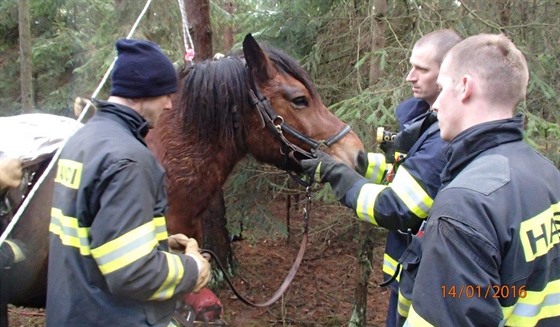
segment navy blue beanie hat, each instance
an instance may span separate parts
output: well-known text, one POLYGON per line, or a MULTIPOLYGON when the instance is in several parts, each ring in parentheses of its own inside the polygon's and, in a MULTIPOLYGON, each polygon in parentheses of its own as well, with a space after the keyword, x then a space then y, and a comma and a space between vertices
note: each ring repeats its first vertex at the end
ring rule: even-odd
POLYGON ((155 97, 174 93, 177 89, 177 75, 173 64, 157 45, 151 42, 142 40, 120 39, 116 44, 118 55, 112 74, 111 95, 127 98, 134 98, 155 97))

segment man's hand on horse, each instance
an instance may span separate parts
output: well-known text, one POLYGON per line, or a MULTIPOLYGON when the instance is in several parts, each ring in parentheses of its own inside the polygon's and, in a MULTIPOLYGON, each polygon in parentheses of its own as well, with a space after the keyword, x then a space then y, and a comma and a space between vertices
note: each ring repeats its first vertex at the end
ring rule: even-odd
POLYGON ((11 188, 15 188, 20 185, 23 174, 22 170, 23 168, 21 159, 11 158, 0 158, 0 190, 10 187, 11 188))
POLYGON ((313 181, 321 183, 329 183, 337 199, 340 200, 344 197, 350 188, 359 180, 364 178, 354 170, 345 164, 337 161, 324 151, 318 150, 315 158, 305 159, 300 162, 304 171, 313 181))

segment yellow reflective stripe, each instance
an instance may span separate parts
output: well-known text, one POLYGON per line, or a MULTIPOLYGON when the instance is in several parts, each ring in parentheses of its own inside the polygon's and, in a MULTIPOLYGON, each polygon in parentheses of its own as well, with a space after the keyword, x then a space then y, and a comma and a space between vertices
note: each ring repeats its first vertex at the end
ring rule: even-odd
POLYGON ((395 150, 394 156, 395 162, 400 161, 401 161, 405 158, 406 154, 407 153, 403 153, 396 151, 395 150))
POLYGON ((433 203, 433 200, 407 170, 405 167, 401 166, 396 173, 394 181, 389 185, 397 195, 400 198, 410 211, 420 218, 426 218, 433 203))
POLYGON ((57 173, 55 178, 55 182, 59 183, 69 188, 74 189, 78 189, 80 185, 83 165, 82 163, 66 159, 59 159, 57 165, 58 163, 57 173))
POLYGON ((502 308, 505 321, 506 321, 505 325, 518 326, 535 326, 539 320, 557 316, 560 311, 560 280, 554 280, 556 281, 549 282, 542 291, 526 291, 523 298, 519 297, 517 302, 511 306, 502 308))
POLYGON ((322 182, 320 173, 321 169, 322 162, 318 162, 320 163, 318 164, 314 174, 314 180, 318 182, 322 182))
POLYGON ((529 262, 540 256, 547 254, 552 247, 560 242, 560 231, 558 227, 560 224, 560 203, 554 203, 551 207, 535 216, 522 222, 520 227, 519 234, 520 239, 523 246, 526 261, 529 262))
POLYGON ((132 263, 151 252, 158 244, 155 231, 156 230, 154 222, 150 221, 124 234, 117 238, 91 250, 91 254, 95 258, 102 273, 106 275, 124 267, 132 263))
POLYGON ((90 227, 80 227, 77 218, 63 215, 61 210, 53 207, 51 210, 51 221, 49 227, 49 231, 54 234, 59 236, 62 243, 67 246, 71 246, 79 249, 81 255, 90 255, 89 233, 90 227))
MULTIPOLYGON (((382 268, 383 272, 389 275, 389 276, 393 276, 394 275, 398 265, 398 262, 387 254, 386 252, 384 255, 383 267, 382 268)), ((401 280, 400 279, 400 271, 396 278, 397 281, 401 280)))
POLYGON ((367 179, 374 183, 381 183, 382 180, 385 173, 388 168, 384 155, 380 153, 367 153, 368 162, 368 166, 365 175, 367 179))
POLYGON ((167 231, 165 217, 161 216, 159 217, 155 217, 153 220, 155 227, 156 237, 158 241, 163 241, 168 239, 168 233, 167 231))
POLYGON ((404 325, 404 326, 409 327, 409 326, 418 327, 433 327, 433 325, 428 322, 417 313, 415 311, 413 307, 411 305, 409 315, 404 325))
POLYGON ((400 316, 404 317, 408 317, 410 309, 411 309, 411 300, 407 299, 399 290, 398 297, 398 303, 397 310, 400 316))
POLYGON ((166 278, 158 290, 151 296, 149 300, 165 300, 169 299, 173 297, 175 288, 182 279, 184 274, 184 269, 183 265, 179 256, 166 252, 162 252, 165 256, 167 263, 168 269, 168 273, 166 278))
POLYGON ((11 240, 5 239, 4 243, 8 245, 7 246, 11 248, 14 258, 14 263, 20 262, 21 261, 25 259, 25 256, 20 246, 19 246, 11 240))
POLYGON ((374 209, 375 201, 379 193, 388 186, 369 183, 363 185, 360 191, 358 196, 356 212, 359 219, 370 222, 371 224, 378 225, 374 216, 374 209))

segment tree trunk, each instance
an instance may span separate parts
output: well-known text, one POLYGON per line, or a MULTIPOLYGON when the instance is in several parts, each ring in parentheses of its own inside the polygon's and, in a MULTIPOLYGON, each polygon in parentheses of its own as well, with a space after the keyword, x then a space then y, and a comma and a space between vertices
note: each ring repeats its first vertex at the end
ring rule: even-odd
MULTIPOLYGON (((234 29, 232 24, 228 24, 228 25, 225 30, 224 35, 224 46, 223 51, 226 53, 230 51, 233 46, 234 42, 234 29)), ((224 10, 228 13, 233 16, 235 12, 235 6, 233 2, 234 1, 226 1, 225 5, 224 6, 224 10)))
POLYGON ((373 252, 375 244, 373 231, 374 227, 371 223, 361 223, 360 226, 358 256, 358 267, 356 271, 356 286, 354 292, 354 300, 352 312, 348 326, 351 327, 359 327, 366 326, 367 320, 367 296, 368 282, 371 274, 373 262, 373 252))
POLYGON ((385 15, 386 16, 388 7, 387 0, 373 0, 373 5, 371 13, 371 32, 372 38, 370 64, 369 83, 369 87, 373 87, 376 82, 382 77, 381 57, 381 51, 384 48, 385 40, 384 36, 386 27, 385 15))
MULTIPOLYGON (((203 222, 203 241, 202 248, 211 249, 217 256, 223 267, 231 274, 233 274, 234 263, 233 260, 233 253, 230 242, 229 234, 226 225, 227 221, 226 216, 223 193, 220 189, 212 198, 201 218, 203 222)), ((212 33, 210 22, 209 5, 209 0, 193 0, 189 1, 185 0, 185 7, 189 24, 189 32, 193 40, 195 52, 194 63, 213 58, 212 33)), ((224 280, 218 271, 214 270, 214 281, 220 284, 224 280)))
POLYGON ((116 10, 121 9, 124 5, 124 0, 114 0, 114 6, 116 10))
POLYGON ((499 19, 500 31, 505 34, 507 33, 507 28, 510 24, 511 10, 511 0, 499 0, 497 3, 499 14, 499 19))
POLYGON ((199 62, 213 57, 212 34, 209 9, 210 9, 209 0, 192 0, 190 1, 184 0, 187 16, 189 23, 189 32, 193 40, 193 46, 195 50, 195 56, 194 61, 199 62))
POLYGON ((34 111, 33 91, 32 80, 32 58, 31 43, 30 20, 29 5, 28 0, 18 0, 18 7, 19 31, 20 59, 20 68, 21 90, 22 113, 29 113, 34 111))

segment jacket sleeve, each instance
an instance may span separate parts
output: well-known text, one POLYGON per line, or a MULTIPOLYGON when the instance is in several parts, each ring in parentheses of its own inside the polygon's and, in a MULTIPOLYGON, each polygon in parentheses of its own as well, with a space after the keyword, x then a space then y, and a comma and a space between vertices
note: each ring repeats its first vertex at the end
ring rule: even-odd
MULTIPOLYGON (((351 207, 356 210, 357 218, 391 230, 406 230, 410 227, 414 232, 427 216, 440 185, 440 174, 445 164, 444 152, 445 142, 440 139, 439 130, 426 137, 421 146, 413 153, 398 167, 393 181, 386 185, 381 185, 378 178, 370 178, 375 175, 379 177, 381 173, 366 175, 374 183, 362 183, 352 188, 346 198, 346 203, 351 203, 351 207)), ((374 172, 382 170, 368 169, 368 171, 374 172)), ((379 167, 383 167, 380 163, 379 167)))
POLYGON ((443 217, 438 219, 432 217, 433 221, 428 222, 422 242, 422 254, 412 293, 412 303, 405 326, 498 326, 503 317, 499 299, 494 297, 493 286, 500 285, 498 273, 500 256, 499 251, 481 233, 457 220, 443 217))
POLYGON ((111 292, 115 295, 144 300, 168 300, 178 293, 185 293, 192 290, 198 277, 197 263, 192 258, 181 254, 172 254, 167 251, 167 234, 165 220, 159 207, 158 199, 161 186, 148 167, 133 161, 123 160, 112 165, 101 175, 99 184, 101 189, 99 209, 90 230, 91 254, 105 278, 111 292))

